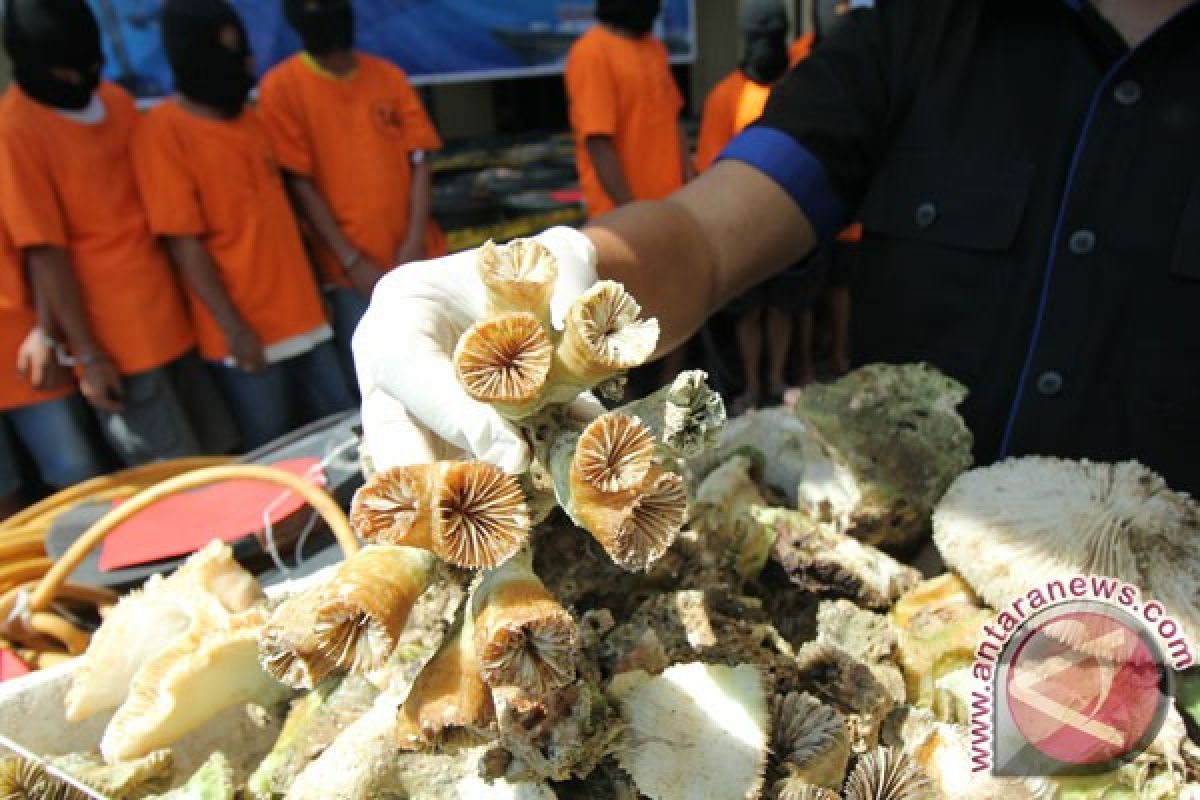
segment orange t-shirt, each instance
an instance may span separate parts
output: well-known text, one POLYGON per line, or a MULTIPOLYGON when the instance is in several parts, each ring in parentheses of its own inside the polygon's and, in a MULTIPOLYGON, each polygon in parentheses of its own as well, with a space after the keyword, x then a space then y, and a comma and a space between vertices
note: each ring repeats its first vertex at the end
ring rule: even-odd
POLYGON ((815 43, 815 36, 811 32, 800 36, 792 42, 789 48, 789 66, 794 67, 810 55, 815 43))
POLYGON ((138 126, 138 112, 126 91, 106 82, 97 91, 106 111, 103 121, 92 125, 73 121, 29 98, 14 84, 0 101, 0 213, 16 247, 56 246, 67 250, 77 278, 92 333, 123 374, 133 374, 156 368, 184 354, 195 342, 182 296, 168 257, 151 234, 138 194, 129 148, 138 126))
MULTIPOLYGON (((357 52, 357 67, 352 74, 341 78, 326 73, 300 53, 284 61, 267 73, 260 87, 259 112, 282 168, 311 179, 327 202, 344 234, 371 261, 386 268, 392 266, 395 252, 408 234, 411 180, 410 153, 417 150, 435 151, 443 145, 419 98, 401 69, 383 59, 357 52)), ((323 281, 336 285, 351 285, 337 257, 321 242, 315 243, 323 281)), ((432 223, 425 236, 428 257, 445 254, 445 239, 432 223)))
MULTIPOLYGON (((810 33, 797 38, 789 48, 789 64, 794 67, 810 55, 815 43, 814 35, 810 33)), ((846 242, 856 242, 861 241, 863 231, 861 223, 856 222, 846 228, 838 236, 836 240, 846 242)))
MULTIPOLYGON (((151 229, 160 236, 195 236, 201 239, 216 265, 222 282, 233 304, 266 347, 314 330, 327 323, 321 300, 267 135, 252 108, 231 120, 206 119, 186 111, 175 101, 168 101, 151 110, 140 125, 134 143, 134 162, 151 229)), ((201 353, 206 359, 217 360, 229 355, 225 337, 208 310, 194 293, 189 292, 201 353)))
POLYGON ((772 87, 752 81, 740 70, 735 70, 715 86, 705 101, 695 160, 697 171, 707 170, 725 146, 739 133, 762 115, 772 87))
POLYGON ((36 324, 36 317, 25 281, 21 259, 6 230, 0 225, 0 412, 64 397, 75 391, 74 383, 49 391, 37 391, 17 371, 17 356, 20 346, 36 324))
POLYGON ((682 186, 683 170, 677 119, 685 103, 672 74, 665 45, 651 36, 632 39, 595 25, 574 44, 567 58, 565 77, 570 119, 576 140, 576 154, 581 186, 590 216, 594 217, 615 207, 605 191, 586 151, 585 138, 598 135, 611 136, 624 174, 635 200, 662 199, 682 186))

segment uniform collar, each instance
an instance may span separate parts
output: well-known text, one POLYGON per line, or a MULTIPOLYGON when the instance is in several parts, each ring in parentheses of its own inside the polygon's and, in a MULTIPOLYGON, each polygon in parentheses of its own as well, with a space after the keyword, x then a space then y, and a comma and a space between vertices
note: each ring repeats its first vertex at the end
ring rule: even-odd
POLYGON ((322 67, 316 59, 308 51, 301 51, 300 55, 302 63, 313 72, 322 77, 331 80, 342 82, 353 80, 358 74, 358 65, 345 75, 338 75, 322 67))

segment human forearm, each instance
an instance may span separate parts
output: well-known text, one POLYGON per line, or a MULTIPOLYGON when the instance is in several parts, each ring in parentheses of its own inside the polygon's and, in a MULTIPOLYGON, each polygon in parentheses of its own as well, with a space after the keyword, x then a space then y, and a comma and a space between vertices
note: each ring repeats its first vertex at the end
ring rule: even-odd
POLYGON ((597 248, 599 276, 622 282, 644 307, 647 314, 658 318, 663 330, 658 352, 667 353, 686 340, 711 314, 737 295, 806 255, 817 242, 810 224, 793 200, 773 180, 741 162, 722 161, 666 201, 638 203, 617 210, 591 223, 584 231, 597 248))
POLYGON ((184 282, 195 294, 212 315, 217 324, 227 337, 234 331, 246 324, 241 314, 235 307, 219 277, 215 264, 199 239, 191 236, 181 236, 167 238, 167 246, 172 258, 184 282))
POLYGON ((427 159, 413 165, 411 181, 409 220, 407 231, 407 238, 411 240, 423 240, 426 225, 431 213, 432 191, 432 163, 427 159))
POLYGON ((38 315, 39 326, 52 336, 65 338, 73 354, 84 360, 107 357, 94 337, 89 324, 80 288, 66 251, 60 247, 33 247, 27 251, 27 263, 38 315))
POLYGON ((623 171, 612 138, 608 136, 588 136, 585 141, 587 152, 603 189, 617 207, 633 202, 634 198, 623 171))
POLYGON ((393 264, 397 265, 422 260, 428 256, 425 250, 425 234, 431 211, 432 193, 432 166, 428 159, 413 164, 409 195, 409 216, 405 238, 399 245, 393 255, 393 264))
POLYGON ((375 284, 382 275, 382 269, 362 254, 342 230, 326 200, 309 178, 289 173, 287 183, 293 202, 321 242, 333 253, 345 270, 353 286, 365 296, 369 296, 375 284))
POLYGON ((267 365, 261 341, 236 307, 225 288, 210 255, 198 238, 190 236, 167 237, 167 247, 184 283, 199 299, 212 316, 224 336, 233 364, 247 371, 256 371, 267 365))
POLYGON ((327 202, 309 178, 289 173, 287 177, 287 185, 302 215, 323 244, 331 250, 341 263, 345 264, 355 257, 357 250, 351 241, 344 234, 327 202))

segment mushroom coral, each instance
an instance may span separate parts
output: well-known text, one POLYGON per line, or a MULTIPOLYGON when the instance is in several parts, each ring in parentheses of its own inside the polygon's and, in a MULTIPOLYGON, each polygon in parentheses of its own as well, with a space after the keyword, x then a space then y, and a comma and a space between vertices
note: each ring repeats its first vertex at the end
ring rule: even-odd
POLYGON ((1134 461, 1111 464, 1027 456, 970 471, 954 482, 934 513, 934 540, 946 564, 958 572, 984 601, 999 609, 1037 589, 1045 592, 1052 582, 1064 582, 1082 575, 1115 578, 1139 588, 1147 600, 1157 600, 1191 643, 1200 641, 1200 510, 1190 496, 1170 490, 1161 477, 1134 461))

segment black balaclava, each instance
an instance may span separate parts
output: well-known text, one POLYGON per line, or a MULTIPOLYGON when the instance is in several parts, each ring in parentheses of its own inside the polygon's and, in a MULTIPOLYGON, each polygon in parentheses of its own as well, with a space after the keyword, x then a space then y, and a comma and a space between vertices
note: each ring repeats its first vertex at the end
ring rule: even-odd
POLYGON ((833 35, 848 20, 849 12, 865 9, 870 9, 874 7, 874 0, 814 0, 813 10, 814 22, 814 38, 818 42, 833 35))
POLYGON ((290 25, 300 36, 306 51, 314 55, 352 49, 354 42, 354 18, 351 0, 285 0, 284 5, 286 17, 290 25))
POLYGON ((786 72, 789 62, 787 35, 788 29, 788 18, 782 0, 743 0, 739 21, 739 26, 745 37, 743 58, 741 66, 742 71, 755 82, 766 85, 773 84, 786 72))
POLYGON ((597 0, 595 15, 598 20, 628 33, 639 36, 649 33, 661 9, 661 0, 597 0))
POLYGON ((218 110, 228 118, 240 113, 250 90, 255 84, 252 55, 243 23, 232 6, 223 0, 167 0, 162 9, 161 24, 164 47, 174 75, 176 89, 188 98, 218 110))
POLYGON ((103 59, 99 30, 95 18, 84 0, 7 0, 4 17, 4 44, 13 63, 13 78, 24 92, 40 103, 65 110, 80 110, 86 107, 99 83, 103 59), (69 81, 53 75, 54 68, 69 69, 79 74, 79 81, 69 81))

